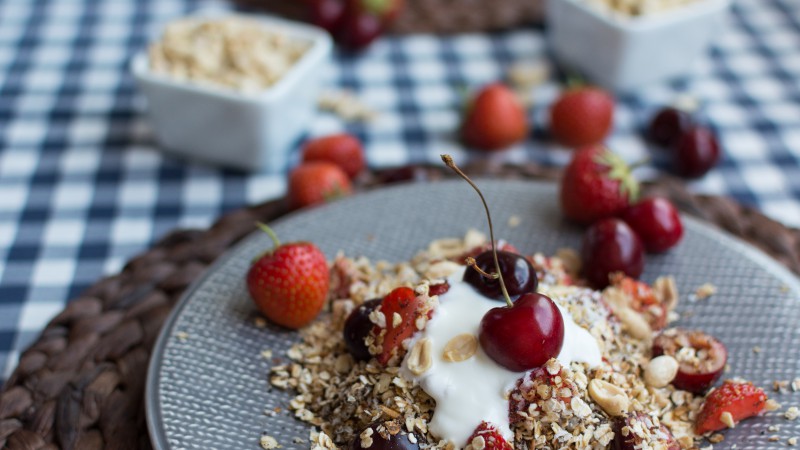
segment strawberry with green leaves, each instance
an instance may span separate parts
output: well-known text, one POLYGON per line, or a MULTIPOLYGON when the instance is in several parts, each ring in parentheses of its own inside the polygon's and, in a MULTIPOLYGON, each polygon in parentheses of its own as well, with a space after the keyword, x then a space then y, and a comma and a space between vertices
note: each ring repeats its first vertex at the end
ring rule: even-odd
POLYGON ((246 276, 246 284, 251 297, 258 308, 268 319, 277 324, 292 329, 297 329, 310 323, 322 309, 328 294, 330 279, 325 255, 314 244, 307 242, 297 242, 281 244, 274 232, 265 225, 259 223, 259 227, 271 237, 274 243, 274 248, 264 253, 253 262, 246 276))
POLYGON ((560 188, 560 200, 563 214, 569 219, 581 224, 590 224, 600 219, 617 215, 635 201, 639 193, 639 183, 632 175, 630 167, 616 154, 600 146, 590 146, 577 151, 564 173, 560 188))

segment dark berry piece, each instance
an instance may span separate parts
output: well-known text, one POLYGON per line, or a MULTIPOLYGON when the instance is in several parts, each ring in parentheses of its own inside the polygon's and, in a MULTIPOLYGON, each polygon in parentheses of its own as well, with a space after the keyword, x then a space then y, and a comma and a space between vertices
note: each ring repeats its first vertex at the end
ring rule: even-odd
POLYGON ((701 331, 691 331, 680 329, 669 329, 660 334, 653 342, 653 356, 667 355, 675 357, 679 362, 678 372, 672 383, 676 388, 699 394, 706 392, 721 376, 727 362, 727 349, 719 340, 701 331), (676 355, 683 349, 690 349, 686 353, 688 357, 682 358, 676 355))
POLYGON ((683 236, 683 225, 676 208, 669 200, 657 197, 645 199, 623 211, 621 217, 634 231, 642 241, 647 251, 657 253, 666 251, 676 245, 683 236))
POLYGON ((364 361, 369 360, 372 356, 369 351, 365 342, 365 339, 375 326, 369 319, 370 313, 376 309, 381 303, 383 299, 368 300, 351 312, 346 321, 344 327, 344 340, 348 350, 355 359, 364 361))
POLYGON ((688 130, 693 124, 692 116, 688 112, 671 107, 667 107, 660 110, 653 118, 648 129, 648 138, 654 143, 661 146, 667 147, 676 143, 682 134, 688 130))
MULTIPOLYGON (((497 252, 500 271, 509 295, 513 299, 518 299, 522 294, 535 292, 538 284, 536 273, 530 262, 521 255, 504 251, 497 252)), ((473 267, 467 267, 463 279, 486 297, 494 300, 505 301, 498 279, 487 277, 481 274, 473 267)), ((492 251, 488 250, 478 255, 475 259, 476 265, 485 272, 491 274, 497 272, 492 251)))
POLYGON ((609 276, 619 271, 632 278, 637 278, 641 275, 644 265, 644 250, 640 239, 626 223, 616 218, 610 218, 601 220, 592 225, 585 233, 582 247, 583 275, 595 288, 604 288, 610 283, 609 276))
POLYGON ((683 176, 691 178, 697 178, 703 176, 715 166, 719 160, 721 155, 719 144, 716 137, 712 131, 708 128, 700 126, 695 126, 684 133, 677 142, 673 151, 674 164, 676 172, 683 176))

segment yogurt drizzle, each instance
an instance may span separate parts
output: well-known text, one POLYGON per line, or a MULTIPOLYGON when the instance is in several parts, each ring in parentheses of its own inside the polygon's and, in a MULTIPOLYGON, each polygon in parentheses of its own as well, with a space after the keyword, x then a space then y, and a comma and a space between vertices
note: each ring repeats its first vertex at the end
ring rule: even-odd
MULTIPOLYGON (((459 334, 472 333, 477 337, 481 319, 488 310, 503 304, 484 297, 463 280, 464 267, 447 278, 451 289, 439 298, 439 303, 425 329, 416 335, 415 340, 426 336, 432 343, 433 363, 429 370, 419 376, 412 375, 403 362, 404 375, 421 386, 436 402, 435 414, 429 424, 430 431, 441 438, 452 442, 458 447, 463 447, 477 426, 483 421, 493 423, 510 443, 513 439, 508 416, 509 407, 508 394, 525 372, 513 372, 495 363, 480 347, 474 356, 463 362, 447 362, 442 359, 443 350, 448 341, 459 334)), ((556 303, 563 317, 565 330, 563 347, 557 359, 564 366, 568 367, 571 362, 584 362, 593 367, 601 364, 601 353, 595 338, 586 330, 575 323, 570 313, 556 303)))

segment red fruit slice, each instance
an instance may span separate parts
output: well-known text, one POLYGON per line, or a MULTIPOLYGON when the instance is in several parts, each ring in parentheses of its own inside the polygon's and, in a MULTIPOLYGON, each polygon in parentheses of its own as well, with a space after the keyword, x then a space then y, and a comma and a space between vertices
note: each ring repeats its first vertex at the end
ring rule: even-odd
POLYGON ((475 430, 468 440, 465 447, 468 449, 482 448, 486 450, 512 450, 513 447, 508 443, 499 431, 496 426, 485 421, 483 421, 475 430), (483 440, 483 447, 480 446, 480 440, 483 440), (479 441, 475 440, 480 437, 479 441))
POLYGON ((767 397, 763 390, 748 382, 744 383, 726 380, 721 387, 711 392, 707 397, 695 421, 695 432, 700 435, 708 432, 722 430, 742 420, 759 414, 766 409, 767 397), (730 418, 726 413, 730 414, 730 418))
POLYGON ((637 450, 646 448, 672 450, 680 450, 680 446, 675 439, 671 432, 655 418, 643 413, 631 413, 625 416, 616 418, 613 423, 614 438, 611 449, 616 450, 637 450))
POLYGON ((630 302, 628 306, 644 316, 653 330, 658 331, 664 328, 667 323, 667 307, 658 300, 655 295, 652 288, 646 283, 622 276, 613 279, 613 285, 624 292, 627 298, 630 302))
POLYGON ((439 284, 430 285, 428 295, 431 296, 438 295, 442 295, 448 292, 450 288, 449 282, 445 281, 439 284))
POLYGON ((727 348, 715 338, 700 331, 691 331, 680 329, 670 329, 663 331, 653 342, 653 356, 667 355, 672 356, 679 362, 678 372, 672 384, 677 388, 698 394, 705 392, 718 380, 724 370, 727 360, 727 348))
MULTIPOLYGON (((383 339, 383 351, 376 357, 381 364, 386 365, 394 355, 400 355, 403 341, 411 337, 417 329, 415 323, 421 312, 422 302, 413 289, 406 287, 401 287, 395 289, 386 296, 381 303, 380 312, 384 315, 386 324, 385 333, 383 339), (395 313, 399 315, 400 321, 395 320, 395 313)), ((381 332, 380 328, 376 327, 376 334, 381 332)))

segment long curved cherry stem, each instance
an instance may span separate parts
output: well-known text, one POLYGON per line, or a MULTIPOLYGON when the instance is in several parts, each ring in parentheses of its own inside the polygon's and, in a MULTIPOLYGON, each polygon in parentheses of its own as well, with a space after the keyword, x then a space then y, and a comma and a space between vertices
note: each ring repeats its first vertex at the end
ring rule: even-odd
POLYGON ((484 206, 487 216, 490 234, 491 244, 495 266, 497 273, 497 278, 500 282, 500 286, 504 297, 508 306, 513 308, 513 304, 506 288, 501 272, 496 247, 496 242, 494 237, 492 220, 487 203, 481 191, 470 178, 457 167, 452 157, 448 154, 444 154, 440 157, 446 165, 462 178, 469 183, 478 194, 484 206))

